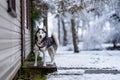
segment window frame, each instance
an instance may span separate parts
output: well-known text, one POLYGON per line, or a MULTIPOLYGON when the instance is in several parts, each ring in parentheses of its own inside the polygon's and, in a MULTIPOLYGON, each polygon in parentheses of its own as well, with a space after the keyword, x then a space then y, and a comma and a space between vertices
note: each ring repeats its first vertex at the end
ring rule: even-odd
POLYGON ((8 10, 7 11, 12 17, 16 18, 17 17, 16 8, 16 0, 7 0, 8 6, 8 10))

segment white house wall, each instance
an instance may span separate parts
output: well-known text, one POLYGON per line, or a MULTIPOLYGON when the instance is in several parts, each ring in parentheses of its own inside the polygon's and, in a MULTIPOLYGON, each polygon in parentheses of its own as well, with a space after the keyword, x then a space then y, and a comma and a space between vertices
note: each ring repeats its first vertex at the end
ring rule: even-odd
MULTIPOLYGON (((16 0, 16 10, 17 16, 18 17, 14 18, 7 12, 8 7, 7 0, 0 0, 0 80, 12 80, 15 75, 20 68, 21 66, 21 13, 20 0, 16 0)), ((27 58, 28 53, 29 55, 30 49, 30 30, 25 28, 25 47, 26 49, 25 54, 27 58)))

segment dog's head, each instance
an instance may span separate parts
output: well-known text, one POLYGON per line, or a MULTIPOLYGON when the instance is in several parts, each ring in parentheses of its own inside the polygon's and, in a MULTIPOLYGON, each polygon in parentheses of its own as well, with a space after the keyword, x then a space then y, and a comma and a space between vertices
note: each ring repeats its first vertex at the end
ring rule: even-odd
POLYGON ((41 41, 42 40, 46 37, 46 28, 45 27, 43 28, 38 28, 37 32, 36 33, 37 40, 41 41))

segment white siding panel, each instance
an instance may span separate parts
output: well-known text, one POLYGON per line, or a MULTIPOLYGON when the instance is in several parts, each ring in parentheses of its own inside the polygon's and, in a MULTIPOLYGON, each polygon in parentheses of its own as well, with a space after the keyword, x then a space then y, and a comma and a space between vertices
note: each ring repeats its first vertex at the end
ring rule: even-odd
POLYGON ((30 44, 26 44, 28 45, 25 45, 25 50, 26 48, 25 54, 26 52, 25 57, 26 59, 28 55, 29 55, 30 51, 31 44, 30 46, 30 44))
POLYGON ((16 8, 17 16, 20 16, 20 0, 16 0, 16 5, 17 3, 16 8))
POLYGON ((0 39, 0 44, 3 46, 0 46, 0 50, 2 50, 15 47, 21 45, 21 43, 20 39, 18 40, 12 39, 14 40, 6 40, 2 39, 4 40, 0 39))
POLYGON ((0 74, 3 74, 1 73, 5 71, 5 69, 6 69, 11 65, 19 58, 20 58, 20 49, 19 51, 9 56, 5 59, 3 59, 5 60, 0 62, 1 63, 0 68, 0 74))
MULTIPOLYGON (((13 63, 0 74, 0 80, 11 80, 13 80, 9 78, 9 74, 10 76, 12 72, 13 73, 12 71, 14 71, 15 74, 16 71, 15 70, 16 68, 20 68, 20 66, 17 67, 17 65, 22 64, 20 63, 21 59, 19 58, 18 58, 13 62, 15 63, 13 63), (9 79, 7 79, 7 78, 8 78, 9 79)), ((12 75, 11 78, 13 75, 12 73, 12 75)))
POLYGON ((17 4, 16 10, 17 14, 17 18, 13 18, 7 11, 8 7, 7 0, 0 0, 0 80, 12 80, 16 73, 20 68, 21 64, 21 23, 20 19, 21 21, 20 12, 20 0, 16 0, 16 6, 17 4))
MULTIPOLYGON (((25 11, 25 25, 24 23, 25 27, 25 51, 26 49, 25 54, 26 52, 25 56, 27 59, 27 57, 30 52, 31 44, 31 40, 30 42, 31 38, 30 35, 30 31, 31 30, 27 29, 27 9, 26 5, 24 5, 25 11)), ((24 0, 24 3, 27 4, 26 1, 28 0, 24 0)), ((29 27, 29 26, 28 25, 28 27, 29 27)))
POLYGON ((5 80, 12 80, 21 66, 21 63, 19 59, 19 62, 16 62, 20 64, 16 65, 15 66, 15 67, 13 71, 11 71, 10 75, 6 77, 8 78, 5 80))
POLYGON ((0 51, 0 63, 3 64, 1 63, 5 61, 4 60, 8 59, 9 56, 12 56, 17 53, 18 53, 18 51, 20 55, 21 52, 19 52, 21 50, 21 47, 19 46, 15 46, 17 47, 7 49, 5 50, 0 51))
POLYGON ((26 59, 28 55, 29 55, 31 47, 31 42, 30 31, 29 33, 28 29, 24 30, 26 31, 25 34, 25 48, 26 52, 25 50, 26 55, 25 53, 25 57, 26 59))
POLYGON ((20 33, 14 32, 9 30, 1 29, 0 30, 1 35, 0 33, 0 39, 20 39, 21 38, 20 33))
POLYGON ((6 7, 7 9, 7 0, 0 0, 0 3, 1 5, 6 7))
POLYGON ((31 42, 30 41, 26 41, 25 44, 25 51, 26 55, 25 53, 25 58, 27 58, 28 54, 29 56, 31 46, 31 42))
POLYGON ((17 25, 13 24, 5 19, 4 18, 0 18, 0 28, 10 30, 10 31, 19 32, 20 34, 20 26, 15 26, 17 25))

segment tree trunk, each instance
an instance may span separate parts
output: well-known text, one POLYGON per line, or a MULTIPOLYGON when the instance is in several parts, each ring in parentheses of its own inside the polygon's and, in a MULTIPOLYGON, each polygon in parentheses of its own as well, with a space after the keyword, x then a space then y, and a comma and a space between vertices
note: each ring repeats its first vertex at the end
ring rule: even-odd
POLYGON ((49 16, 46 16, 45 18, 44 16, 43 27, 46 27, 47 37, 48 35, 48 22, 47 17, 49 16))
POLYGON ((63 19, 61 18, 62 25, 63 29, 63 46, 66 46, 67 44, 67 32, 65 28, 65 24, 63 19))
POLYGON ((58 36, 60 44, 61 42, 61 41, 60 38, 61 40, 60 35, 60 16, 58 16, 58 36))
POLYGON ((78 53, 79 51, 77 43, 77 37, 75 28, 75 24, 74 19, 71 19, 71 23, 72 35, 73 40, 74 52, 78 53))
POLYGON ((116 48, 117 47, 117 43, 116 40, 113 40, 113 47, 116 48))

